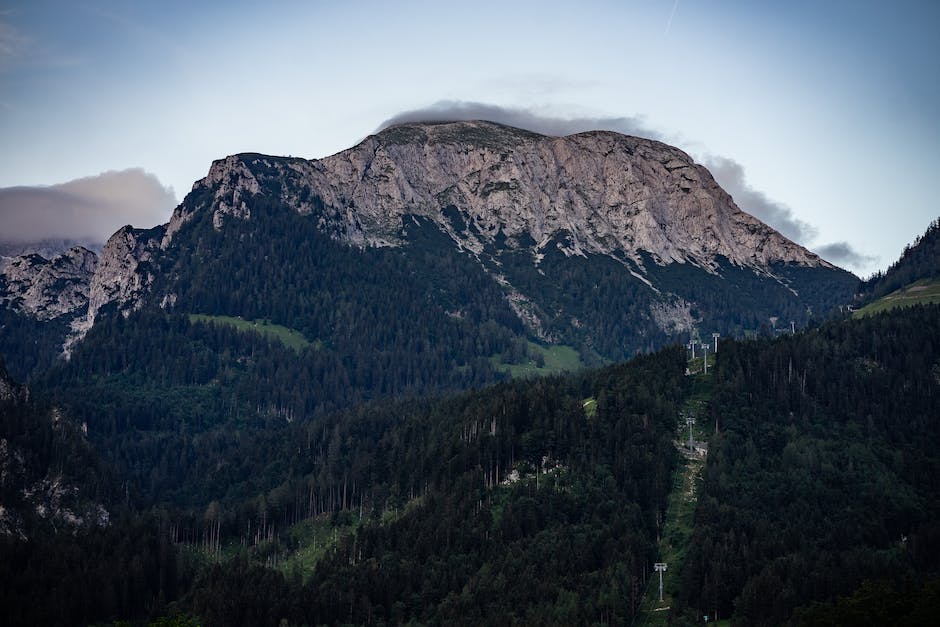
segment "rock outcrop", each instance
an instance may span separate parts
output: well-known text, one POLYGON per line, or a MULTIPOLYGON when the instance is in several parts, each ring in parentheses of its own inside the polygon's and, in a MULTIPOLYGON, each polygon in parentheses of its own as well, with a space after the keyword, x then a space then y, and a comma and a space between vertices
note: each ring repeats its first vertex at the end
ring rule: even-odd
POLYGON ((34 253, 11 259, 0 271, 0 304, 41 320, 45 320, 83 313, 89 301, 89 288, 98 264, 97 256, 91 251, 79 245, 50 260, 34 253))

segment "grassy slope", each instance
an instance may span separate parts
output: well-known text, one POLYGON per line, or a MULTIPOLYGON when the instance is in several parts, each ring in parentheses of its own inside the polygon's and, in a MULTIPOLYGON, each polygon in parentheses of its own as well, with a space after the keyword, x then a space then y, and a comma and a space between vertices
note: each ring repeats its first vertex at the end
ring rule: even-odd
POLYGON ((870 303, 854 313, 855 318, 872 315, 892 309, 920 304, 929 304, 940 303, 940 280, 932 279, 922 279, 870 303))
MULTIPOLYGON (((705 462, 705 457, 684 455, 674 474, 672 491, 669 496, 660 545, 660 560, 668 565, 663 577, 663 602, 658 602, 659 584, 658 573, 651 573, 636 623, 642 627, 651 627, 668 624, 672 617, 670 611, 674 595, 678 592, 680 577, 694 523, 694 516, 702 481, 701 475, 705 462)), ((680 414, 677 418, 676 443, 684 448, 688 441, 688 428, 683 416, 691 415, 697 418, 693 431, 696 442, 707 442, 712 427, 703 420, 712 390, 712 368, 715 362, 715 355, 708 355, 709 375, 702 374, 703 359, 690 360, 691 385, 680 414)))
POLYGON ((196 314, 189 314, 190 321, 231 325, 241 331, 252 331, 257 332, 265 336, 279 341, 289 348, 299 351, 312 344, 299 332, 293 329, 279 325, 273 324, 265 320, 246 320, 239 318, 227 316, 196 314))
POLYGON ((572 347, 563 345, 543 346, 532 341, 528 342, 530 354, 541 353, 544 359, 544 366, 538 367, 531 358, 526 364, 503 364, 498 357, 492 357, 491 360, 495 368, 500 371, 509 373, 512 378, 523 378, 556 374, 567 372, 574 372, 585 367, 577 351, 572 347))

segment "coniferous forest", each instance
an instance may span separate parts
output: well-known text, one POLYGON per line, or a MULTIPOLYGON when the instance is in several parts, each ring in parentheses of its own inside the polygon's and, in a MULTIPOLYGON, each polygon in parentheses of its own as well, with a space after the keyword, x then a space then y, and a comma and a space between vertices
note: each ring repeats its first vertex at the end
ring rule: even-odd
MULTIPOLYGON (((210 625, 319 624, 624 624, 646 620, 640 608, 657 556, 657 542, 677 465, 677 414, 692 388, 685 350, 676 348, 580 374, 507 382, 450 397, 358 402, 296 418, 256 411, 265 394, 242 380, 246 358, 259 364, 285 349, 260 336, 152 311, 96 331, 119 339, 88 343, 68 367, 98 369, 91 385, 69 378, 69 368, 53 371, 35 391, 4 401, 3 438, 18 466, 4 475, 5 524, 18 531, 3 535, 2 599, 10 624, 92 624, 119 620, 210 625), (72 527, 31 507, 50 477, 59 482, 59 506, 87 519, 97 503, 109 512, 109 523, 72 527)), ((733 618, 734 624, 831 624, 841 610, 864 613, 904 596, 893 617, 910 621, 937 609, 938 509, 937 401, 940 396, 940 311, 923 306, 856 320, 837 320, 800 334, 770 340, 724 341, 708 380, 707 428, 713 430, 688 552, 669 620, 691 625, 705 612, 733 618)))
MULTIPOLYGON (((6 625, 464 625, 700 624, 706 615, 738 625, 867 625, 872 617, 901 626, 927 624, 940 612, 940 454, 940 305, 920 305, 859 318, 810 316, 811 328, 748 340, 725 337, 706 364, 652 328, 630 348, 630 361, 537 378, 511 379, 505 366, 543 358, 543 350, 469 258, 445 255, 433 230, 415 222, 410 237, 420 239, 424 261, 389 250, 366 250, 367 266, 351 265, 348 250, 313 231, 301 233, 299 250, 260 249, 270 264, 241 263, 237 244, 253 233, 196 224, 180 236, 157 276, 173 276, 181 287, 175 307, 104 313, 66 361, 22 360, 23 338, 3 349, 30 376, 28 389, 0 367, 0 599, 6 625), (708 454, 684 452, 686 419, 693 408, 708 454), (669 555, 668 603, 654 608, 658 584, 652 567, 669 555), (480 292, 470 309, 459 295, 468 288, 480 292), (222 273, 207 251, 215 250, 231 273, 222 273), (329 283, 309 266, 346 279, 329 283)), ((546 254, 541 269, 559 268, 559 290, 543 295, 549 309, 586 303, 584 332, 544 318, 545 330, 580 346, 581 364, 616 354, 617 335, 598 332, 623 325, 643 291, 589 259, 566 265, 546 254)), ((722 271, 752 313, 707 322, 741 336, 760 322, 761 305, 776 290, 729 266, 722 271)), ((887 273, 869 283, 869 300, 900 280, 927 278, 936 225, 887 273)), ((307 227, 271 206, 262 242, 307 227)), ((715 299, 698 314, 722 310, 728 293, 704 283, 691 288, 697 300, 715 299)), ((522 285, 530 266, 505 252, 499 262, 522 285)), ((843 276, 834 290, 813 278, 818 301, 837 300, 843 276)), ((682 268, 659 272, 658 284, 683 283, 682 268)), ((10 318, 10 327, 32 332, 27 320, 10 318)))

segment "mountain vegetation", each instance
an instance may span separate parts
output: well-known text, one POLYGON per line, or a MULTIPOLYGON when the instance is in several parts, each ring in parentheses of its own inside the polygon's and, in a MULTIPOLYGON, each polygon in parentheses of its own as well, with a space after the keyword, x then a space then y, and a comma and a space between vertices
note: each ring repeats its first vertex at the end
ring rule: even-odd
MULTIPOLYGON (((87 426, 98 461, 70 462, 72 447, 89 451, 82 437, 65 440, 23 433, 24 414, 41 427, 44 402, 30 401, 4 413, 4 439, 29 443, 50 455, 40 468, 55 468, 84 488, 97 485, 94 498, 112 512, 112 523, 63 533, 40 523, 23 525, 30 541, 4 536, 4 587, 15 624, 54 624, 175 615, 194 617, 208 625, 384 623, 539 624, 631 623, 637 615, 654 560, 677 462, 678 409, 702 387, 684 374, 686 351, 671 349, 624 364, 562 377, 511 382, 449 398, 370 403, 286 421, 227 423, 225 431, 198 421, 201 406, 179 400, 156 407, 153 417, 174 406, 191 408, 179 439, 130 433, 154 429, 145 422, 123 425, 113 417, 87 426), (55 602, 22 602, 53 593, 55 602)), ((914 617, 936 606, 934 588, 905 583, 937 573, 940 460, 931 444, 938 435, 934 409, 940 390, 939 308, 922 306, 859 320, 833 321, 812 332, 770 340, 722 341, 701 423, 715 426, 672 613, 675 624, 696 623, 706 612, 746 624, 825 623, 841 607, 866 607, 905 585, 914 617)), ((177 334, 216 335, 253 343, 255 351, 296 352, 273 340, 224 325, 190 324, 187 318, 163 319, 177 334)), ((125 368, 125 386, 151 402, 159 397, 141 372, 125 368)), ((94 414, 64 397, 55 401, 74 424, 94 414)), ((199 382, 198 368, 177 379, 199 382)), ((139 402, 128 415, 146 412, 149 403, 139 402)))
POLYGON ((498 380, 507 363, 491 362, 525 340, 573 348, 587 366, 620 361, 670 344, 700 326, 733 337, 758 332, 771 318, 803 327, 852 298, 859 279, 821 259, 738 209, 704 169, 678 149, 653 141, 611 133, 587 133, 556 139, 482 121, 389 128, 332 157, 311 161, 246 153, 217 161, 180 204, 168 224, 145 230, 124 227, 112 236, 99 256, 78 248, 43 264, 17 259, 0 271, 0 299, 4 305, 0 346, 11 370, 21 381, 40 376, 62 351, 110 316, 151 307, 186 315, 268 322, 295 331, 319 348, 332 370, 358 369, 355 394, 391 396, 457 389, 498 380), (67 308, 54 287, 73 283, 67 308))
POLYGON ((814 332, 779 338, 771 342, 722 343, 709 419, 719 430, 711 439, 688 562, 683 572, 682 603, 676 614, 690 618, 716 612, 750 625, 783 624, 798 606, 851 593, 866 580, 901 579, 923 573, 937 573, 940 566, 940 499, 935 488, 940 478, 940 457, 933 443, 940 434, 936 409, 940 400, 940 307, 918 306, 905 311, 826 325, 814 332))
POLYGON ((859 301, 866 303, 884 296, 920 280, 940 280, 940 217, 929 224, 925 233, 917 238, 913 244, 905 246, 900 258, 885 271, 879 271, 862 283, 859 289, 859 301))

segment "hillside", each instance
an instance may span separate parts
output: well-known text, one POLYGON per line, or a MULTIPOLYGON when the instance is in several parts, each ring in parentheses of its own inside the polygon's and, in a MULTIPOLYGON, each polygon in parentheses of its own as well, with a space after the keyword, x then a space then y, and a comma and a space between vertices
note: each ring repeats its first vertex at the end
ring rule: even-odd
POLYGON ((940 280, 940 217, 931 223, 924 234, 916 239, 913 245, 906 246, 900 258, 884 272, 879 272, 861 284, 857 300, 865 304, 894 292, 921 280, 940 280))
POLYGON ((940 279, 931 279, 927 278, 918 280, 912 283, 874 300, 855 311, 853 315, 857 317, 872 315, 885 311, 901 307, 907 307, 920 304, 935 304, 940 303, 940 279))
POLYGON ((708 420, 716 425, 719 433, 711 438, 688 560, 682 573, 681 603, 673 612, 692 625, 700 615, 717 613, 748 625, 783 625, 797 608, 854 592, 865 580, 897 582, 939 573, 940 501, 935 487, 940 479, 940 457, 932 443, 940 434, 936 410, 940 394, 940 306, 917 306, 869 317, 826 325, 814 332, 782 337, 771 342, 722 343, 708 420))
MULTIPOLYGON (((807 333, 756 341, 724 340, 708 374, 684 375, 688 356, 678 348, 576 375, 506 383, 447 398, 373 403, 311 416, 258 418, 230 397, 241 355, 260 362, 298 354, 274 338, 180 318, 147 321, 171 331, 162 347, 182 367, 191 340, 240 347, 215 376, 198 355, 189 371, 127 369, 120 339, 93 342, 103 353, 74 357, 82 369, 111 354, 103 368, 121 368, 140 395, 132 406, 101 387, 83 404, 73 398, 58 409, 72 424, 88 418, 88 437, 120 484, 121 502, 131 506, 110 527, 86 529, 74 536, 48 529, 29 545, 9 534, 3 537, 5 603, 15 624, 74 624, 74 616, 145 618, 180 610, 212 625, 391 622, 503 624, 507 618, 526 623, 629 623, 641 607, 663 534, 684 547, 669 554, 674 572, 671 613, 676 624, 692 624, 705 613, 757 625, 781 624, 795 615, 812 621, 832 610, 812 604, 855 593, 847 603, 864 607, 909 578, 937 575, 940 507, 934 487, 940 479, 935 408, 940 392, 940 310, 919 306, 868 318, 833 322, 807 333), (692 407, 710 436, 695 513, 675 527, 671 490, 685 490, 688 479, 675 482, 679 446, 687 435, 680 413, 692 407), (207 377, 203 388, 169 387, 179 398, 150 407, 160 380, 207 377), (226 423, 213 423, 213 397, 221 404, 226 423), (119 594, 121 577, 134 587, 119 594)), ((930 583, 892 617, 931 607, 930 583)), ((123 330, 141 328, 132 315, 123 330)))
MULTIPOLYGON (((858 281, 742 213, 703 168, 665 144, 606 132, 554 138, 487 123, 394 126, 337 155, 316 161, 245 154, 217 161, 163 227, 118 230, 96 258, 75 250, 60 259, 24 259, 3 276, 9 326, 37 335, 2 336, 31 392, 29 410, 5 411, 6 442, 46 452, 28 480, 67 481, 81 506, 97 503, 110 514, 107 526, 84 525, 69 533, 31 517, 1 539, 7 570, 0 569, 14 624, 65 624, 188 613, 211 625, 307 623, 626 624, 645 607, 652 562, 677 558, 669 583, 673 620, 688 620, 711 603, 721 616, 772 623, 855 588, 882 563, 860 558, 837 585, 833 568, 819 571, 818 593, 790 581, 806 546, 841 563, 872 550, 909 574, 933 573, 932 562, 912 557, 877 534, 842 532, 847 545, 833 548, 818 519, 797 548, 793 528, 765 517, 784 502, 812 509, 837 526, 860 525, 858 513, 837 494, 843 485, 866 497, 862 514, 886 498, 874 524, 932 547, 934 501, 922 480, 932 477, 933 452, 894 433, 912 432, 924 443, 936 440, 924 409, 935 397, 935 310, 921 308, 862 321, 843 321, 768 342, 739 342, 777 319, 801 328, 850 298, 858 281), (676 444, 681 413, 691 408, 718 426, 707 461, 686 477, 676 444), (782 499, 760 500, 778 482, 806 439, 814 465, 782 499), (676 346, 715 331, 724 339, 708 376, 676 346), (793 592, 776 607, 764 605, 765 568, 793 592), (69 335, 69 360, 31 355, 69 335), (677 505, 673 482, 702 496, 698 504, 677 505), (739 549, 752 559, 744 569, 719 558, 739 549), (922 465, 915 477, 902 459, 911 453, 922 465), (847 463, 836 443, 844 439, 852 453, 847 463), (76 439, 56 437, 66 424, 76 439)), ((22 511, 26 474, 8 474, 3 511, 22 511)))

